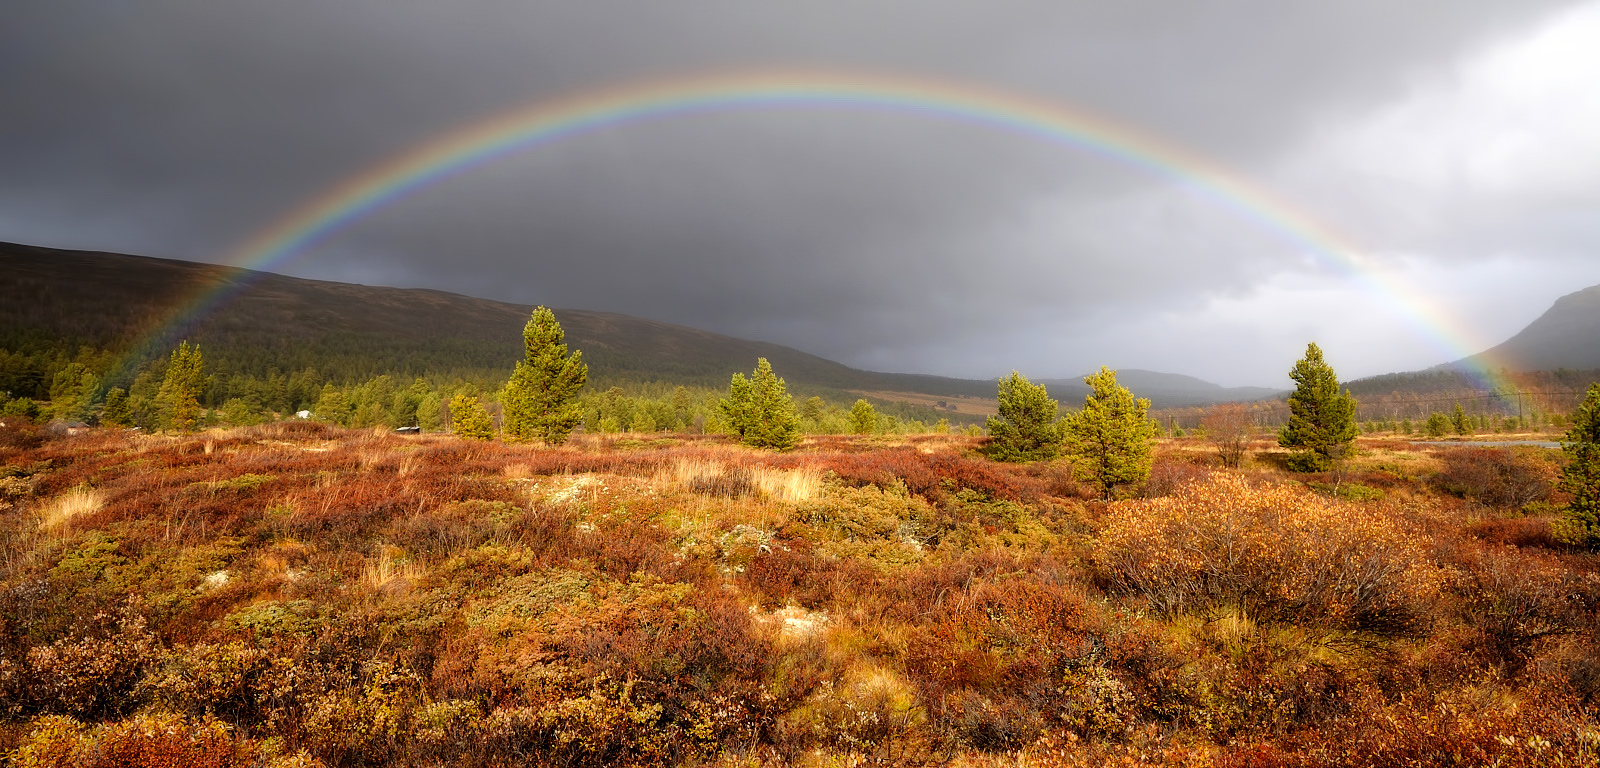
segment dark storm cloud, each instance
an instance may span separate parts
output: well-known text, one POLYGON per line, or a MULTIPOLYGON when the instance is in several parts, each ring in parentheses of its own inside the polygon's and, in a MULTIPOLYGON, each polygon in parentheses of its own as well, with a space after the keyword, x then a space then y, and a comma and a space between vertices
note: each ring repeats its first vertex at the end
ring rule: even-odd
MULTIPOLYGON (((953 80, 1075 106, 1172 141, 1287 194, 1370 240, 1415 254, 1464 235, 1452 220, 1421 227, 1398 220, 1363 183, 1329 185, 1342 171, 1296 160, 1323 135, 1410 98, 1482 50, 1523 35, 1571 4, 1554 2, 1278 3, 804 3, 406 3, 388 2, 159 3, 37 3, 0 12, 0 90, 6 104, 0 139, 0 239, 222 261, 235 243, 341 179, 457 127, 536 101, 640 79, 777 68, 881 72, 953 80)), ((618 311, 777 341, 864 366, 978 376, 1016 366, 1041 375, 1071 375, 1104 362, 1198 373, 1241 384, 1287 366, 1258 344, 1217 342, 1219 302, 1269 299, 1286 275, 1310 275, 1302 248, 1184 184, 1034 138, 909 114, 833 108, 729 113, 617 126, 513 156, 431 186, 317 242, 284 268, 305 276, 441 288, 497 298, 618 311)), ((1533 206, 1497 205, 1495 238, 1521 244, 1533 206)), ((1416 221, 1460 210, 1426 189, 1416 221)), ((1588 246, 1595 235, 1575 222, 1559 248, 1588 246)))

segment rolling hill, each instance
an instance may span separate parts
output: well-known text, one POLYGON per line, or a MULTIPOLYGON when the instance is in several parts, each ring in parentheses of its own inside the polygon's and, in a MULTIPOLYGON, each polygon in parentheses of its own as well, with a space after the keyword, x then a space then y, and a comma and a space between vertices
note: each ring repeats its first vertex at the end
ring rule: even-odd
MULTIPOLYGON (((0 294, 10 297, 0 308, 0 345, 16 348, 68 339, 76 343, 160 356, 182 337, 203 345, 208 363, 222 370, 257 374, 310 367, 339 378, 360 379, 383 373, 415 375, 437 370, 506 371, 522 355, 520 332, 533 307, 426 289, 401 289, 312 280, 178 260, 0 244, 0 294), (226 297, 188 323, 169 328, 169 320, 209 297, 226 297)), ((660 381, 723 387, 733 371, 749 371, 758 357, 767 357, 792 385, 805 389, 919 392, 936 395, 992 397, 994 382, 859 370, 791 348, 613 313, 556 309, 571 346, 582 350, 596 381, 660 381)))
MULTIPOLYGON (((409 376, 447 371, 501 377, 521 355, 520 331, 533 307, 432 290, 381 287, 313 280, 187 261, 0 243, 0 294, 9 298, 0 307, 0 348, 23 349, 66 343, 112 349, 136 359, 159 359, 182 338, 201 344, 214 371, 254 374, 312 368, 331 379, 353 381, 381 374, 409 376), (171 321, 184 313, 195 315, 180 324, 171 321)), ((595 384, 655 381, 723 388, 732 372, 751 370, 757 357, 766 357, 797 392, 867 393, 886 400, 984 399, 992 404, 996 381, 858 370, 793 348, 620 314, 573 309, 555 309, 571 347, 582 350, 595 384)), ((1227 388, 1182 375, 1127 369, 1119 380, 1161 408, 1270 397, 1275 391, 1264 388, 1227 388)), ((1077 406, 1088 390, 1079 379, 1045 381, 1062 405, 1077 406)))

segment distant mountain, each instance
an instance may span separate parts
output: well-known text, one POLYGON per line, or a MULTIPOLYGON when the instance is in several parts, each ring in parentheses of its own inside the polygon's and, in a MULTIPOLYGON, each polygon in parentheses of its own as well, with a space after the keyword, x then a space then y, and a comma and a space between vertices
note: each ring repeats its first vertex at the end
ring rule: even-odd
MULTIPOLYGON (((1150 399, 1154 407, 1165 408, 1209 405, 1226 402, 1254 401, 1282 395, 1287 391, 1261 387, 1224 387, 1189 376, 1136 369, 1124 369, 1117 372, 1118 383, 1132 391, 1136 396, 1150 399)), ((1040 382, 1045 384, 1053 397, 1066 406, 1079 407, 1089 391, 1081 376, 1074 379, 1047 379, 1040 382)))
POLYGON ((1545 313, 1507 341, 1485 352, 1425 370, 1366 377, 1345 384, 1357 396, 1364 418, 1422 417, 1433 411, 1450 411, 1458 402, 1470 411, 1520 415, 1532 410, 1561 414, 1574 408, 1589 385, 1600 380, 1600 285, 1562 296, 1545 313), (1488 379, 1481 374, 1485 369, 1496 374, 1488 379))
POLYGON ((1600 369, 1600 284, 1561 297, 1542 315, 1509 340, 1484 352, 1450 365, 1457 367, 1465 365, 1487 365, 1490 369, 1506 368, 1512 371, 1536 371, 1600 369))
MULTIPOLYGON (((146 356, 164 355, 181 337, 201 344, 212 369, 261 375, 271 369, 290 371, 310 367, 337 378, 362 379, 383 373, 406 376, 435 372, 508 371, 522 355, 521 330, 533 307, 432 290, 377 287, 305 279, 186 261, 0 243, 0 347, 52 344, 61 339, 129 352, 142 345, 146 356), (164 324, 204 296, 226 297, 185 326, 164 330, 164 324)), ((733 372, 752 370, 758 357, 767 357, 792 388, 922 393, 941 396, 993 397, 995 382, 863 371, 780 345, 754 341, 614 313, 556 309, 571 347, 582 350, 595 382, 654 381, 724 387, 733 372)))

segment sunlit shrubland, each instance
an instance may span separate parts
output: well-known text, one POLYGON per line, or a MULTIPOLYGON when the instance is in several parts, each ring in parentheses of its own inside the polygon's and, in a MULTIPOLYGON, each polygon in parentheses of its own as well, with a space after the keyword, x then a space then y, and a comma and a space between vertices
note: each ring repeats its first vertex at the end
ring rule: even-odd
POLYGON ((982 439, 954 435, 811 437, 787 455, 754 451, 711 436, 578 435, 560 449, 394 434, 300 421, 174 437, 95 431, 65 436, 30 426, 0 429, 0 746, 17 765, 303 766, 740 765, 971 765, 1415 766, 1445 754, 1459 764, 1594 765, 1600 729, 1600 569, 1593 554, 1563 546, 1548 535, 1551 508, 1494 504, 1442 485, 1462 459, 1441 450, 1375 444, 1340 475, 1309 475, 1292 484, 1268 454, 1245 457, 1243 475, 1221 468, 1203 438, 1160 443, 1153 477, 1127 501, 1100 503, 1063 462, 1001 466, 975 452, 982 439))
POLYGON ((1217 473, 1203 483, 1180 488, 1173 496, 1121 505, 1098 536, 1094 562, 1114 588, 1143 596, 1154 609, 1167 613, 1234 607, 1259 620, 1315 622, 1338 628, 1388 633, 1420 631, 1429 619, 1428 603, 1438 594, 1445 575, 1429 561, 1427 542, 1411 533, 1391 509, 1331 500, 1288 485, 1255 485, 1236 475, 1217 473))

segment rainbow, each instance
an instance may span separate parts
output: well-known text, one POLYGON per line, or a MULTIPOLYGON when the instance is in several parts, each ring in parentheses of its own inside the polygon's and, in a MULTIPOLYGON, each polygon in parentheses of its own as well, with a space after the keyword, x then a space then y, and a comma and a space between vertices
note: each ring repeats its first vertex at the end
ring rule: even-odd
MULTIPOLYGON (((269 272, 355 220, 449 176, 464 173, 510 153, 529 150, 600 129, 711 112, 789 107, 891 111, 969 123, 1069 147, 1165 178, 1177 179, 1221 208, 1280 237, 1326 267, 1353 278, 1400 310, 1449 359, 1467 357, 1481 348, 1455 332, 1449 322, 1371 265, 1358 248, 1311 216, 1215 162, 1156 137, 1058 103, 971 85, 906 77, 832 72, 762 72, 693 76, 630 84, 533 103, 448 132, 350 176, 288 212, 229 252, 227 264, 269 272)), ((233 281, 196 297, 149 338, 168 342, 241 289, 241 281, 233 281)), ((1484 385, 1491 386, 1489 371, 1478 371, 1484 385)))

